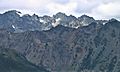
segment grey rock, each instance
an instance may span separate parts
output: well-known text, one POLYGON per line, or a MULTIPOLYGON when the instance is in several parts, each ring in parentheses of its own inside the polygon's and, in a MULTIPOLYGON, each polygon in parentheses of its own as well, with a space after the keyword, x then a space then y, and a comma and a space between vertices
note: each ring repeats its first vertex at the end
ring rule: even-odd
MULTIPOLYGON (((81 26, 77 28, 70 27, 69 22, 77 18, 73 17, 74 16, 66 16, 65 14, 59 13, 58 14, 52 17, 44 16, 46 17, 36 18, 39 19, 37 20, 42 19, 48 22, 53 22, 60 17, 61 19, 60 24, 54 27, 50 26, 52 27, 48 30, 36 30, 36 29, 32 31, 30 30, 23 32, 22 33, 18 32, 15 33, 5 29, 1 29, 0 32, 0 47, 3 48, 15 49, 17 51, 21 53, 25 56, 27 60, 33 63, 38 66, 43 66, 47 69, 54 72, 54 71, 57 72, 119 72, 120 70, 120 22, 114 19, 108 21, 100 20, 94 20, 93 18, 86 16, 83 16, 83 18, 85 17, 85 21, 80 19, 79 22, 81 22, 83 21, 87 23, 91 23, 86 26, 81 26), (68 26, 63 26, 66 24, 68 24, 68 26), (103 25, 104 22, 106 22, 107 23, 103 25), (61 22, 64 21, 63 23, 61 22), (63 21, 62 19, 63 17, 63 21)), ((35 17, 31 18, 31 16, 25 16, 25 20, 26 18, 28 21, 34 18, 35 17)))

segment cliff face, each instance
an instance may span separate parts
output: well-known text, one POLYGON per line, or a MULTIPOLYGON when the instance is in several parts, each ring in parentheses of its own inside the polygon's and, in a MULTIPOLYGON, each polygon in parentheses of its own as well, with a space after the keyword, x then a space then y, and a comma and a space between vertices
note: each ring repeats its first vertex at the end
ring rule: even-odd
POLYGON ((99 24, 95 23, 91 23, 90 25, 81 27, 77 29, 65 27, 60 25, 47 31, 29 31, 21 33, 14 33, 7 31, 3 29, 0 30, 0 47, 3 48, 7 48, 14 49, 22 53, 27 59, 29 61, 39 66, 43 65, 46 69, 48 69, 52 71, 73 71, 77 72, 86 71, 91 71, 100 72, 98 71, 107 72, 119 72, 120 70, 120 22, 116 20, 112 20, 110 21, 104 25, 99 24))
POLYGON ((13 49, 19 52, 25 56, 27 60, 38 66, 42 66, 51 71, 62 72, 92 72, 90 71, 97 72, 120 72, 120 22, 114 19, 112 19, 108 21, 104 20, 105 21, 99 20, 95 20, 91 17, 84 15, 78 18, 78 19, 71 15, 72 16, 66 16, 65 14, 61 13, 56 14, 52 17, 47 16, 41 17, 36 16, 38 15, 28 16, 30 15, 25 15, 21 17, 17 14, 16 15, 16 10, 14 14, 9 12, 11 14, 6 13, 2 15, 1 13, 0 18, 0 48, 4 48, 13 49), (37 22, 39 18, 40 22, 37 22), (8 14, 8 17, 5 16, 8 14), (57 24, 59 25, 54 25, 57 24))

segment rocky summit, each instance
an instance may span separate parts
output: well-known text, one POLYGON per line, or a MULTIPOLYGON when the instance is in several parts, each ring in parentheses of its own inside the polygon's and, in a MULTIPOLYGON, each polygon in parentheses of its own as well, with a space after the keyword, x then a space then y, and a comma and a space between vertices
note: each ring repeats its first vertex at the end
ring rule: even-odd
POLYGON ((0 27, 1 29, 5 29, 11 32, 19 33, 22 32, 29 31, 33 31, 37 30, 38 31, 49 30, 53 27, 55 27, 59 25, 66 26, 64 27, 77 28, 82 26, 86 26, 92 23, 93 22, 100 23, 102 24, 107 22, 107 20, 96 20, 93 18, 86 15, 82 15, 81 17, 76 18, 76 17, 72 15, 68 16, 64 13, 62 13, 60 12, 55 15, 54 15, 51 17, 46 15, 42 17, 39 16, 35 14, 32 15, 26 14, 25 15, 20 12, 15 10, 10 10, 12 11, 8 11, 2 14, 0 14, 0 27))
MULTIPOLYGON (((7 49, 9 51, 13 50, 16 51, 12 53, 12 55, 10 51, 10 58, 8 52, 7 55, 9 56, 6 56, 6 52, 1 54, 0 57, 11 60, 9 61, 16 62, 12 64, 16 64, 18 69, 23 68, 18 66, 19 62, 21 66, 25 66, 28 71, 29 72, 28 68, 30 68, 30 70, 35 70, 32 72, 43 72, 38 70, 42 69, 43 67, 43 71, 58 72, 120 72, 120 23, 119 21, 115 19, 105 20, 96 20, 92 17, 86 16, 88 15, 83 15, 80 17, 76 18, 76 17, 72 15, 68 16, 65 14, 60 12, 55 15, 54 14, 51 18, 50 16, 46 16, 40 17, 36 15, 35 14, 31 16, 27 14, 22 16, 21 17, 21 12, 13 10, 0 14, 0 52, 4 51, 3 50, 3 49, 7 49), (20 59, 21 59, 21 55, 23 56, 22 59, 22 63, 20 59), (24 62, 28 61, 25 64, 24 62), (16 55, 17 52, 17 57, 16 55)), ((10 64, 3 61, 0 58, 0 62, 4 62, 4 67, 8 68, 5 64, 10 64)), ((13 69, 15 65, 11 66, 12 70, 13 69)), ((0 72, 2 67, 0 63, 0 72)))

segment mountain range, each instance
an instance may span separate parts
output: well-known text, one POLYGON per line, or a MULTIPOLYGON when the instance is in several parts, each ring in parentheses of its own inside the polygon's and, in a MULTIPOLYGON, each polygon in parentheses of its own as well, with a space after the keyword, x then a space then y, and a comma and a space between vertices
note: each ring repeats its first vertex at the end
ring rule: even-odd
MULTIPOLYGON (((12 55, 16 54, 17 52, 18 56, 16 57, 17 56, 12 57, 12 60, 16 62, 16 58, 17 59, 17 63, 13 63, 13 68, 8 68, 5 61, 4 64, 6 66, 1 66, 1 63, 0 65, 0 69, 3 67, 9 69, 14 69, 10 71, 5 71, 7 72, 20 72, 19 70, 15 71, 14 66, 15 66, 20 69, 19 64, 20 61, 21 65, 26 67, 20 68, 24 70, 24 68, 28 69, 28 71, 30 67, 30 71, 27 72, 31 72, 31 70, 34 70, 33 72, 41 72, 43 70, 39 71, 42 67, 44 71, 57 72, 120 72, 120 23, 119 21, 115 19, 105 20, 96 20, 92 17, 86 16, 88 15, 83 15, 77 18, 76 17, 72 15, 68 16, 64 13, 59 12, 51 17, 46 15, 42 17, 40 17, 37 15, 31 15, 27 14, 20 16, 21 12, 14 10, 3 13, 3 14, 0 15, 0 51, 3 52, 1 49, 6 49, 9 51, 13 50, 14 51, 12 55), (18 59, 20 58, 21 60, 21 55, 23 56, 22 59, 23 63, 22 61, 18 59), (36 70, 37 68, 39 70, 37 71, 36 70)), ((2 54, 2 58, 5 59, 4 54, 2 54)))
POLYGON ((55 15, 52 16, 52 17, 45 15, 43 17, 37 16, 39 15, 33 14, 32 16, 28 14, 22 15, 21 15, 22 13, 18 11, 14 10, 10 10, 12 11, 8 11, 2 14, 0 14, 0 28, 3 28, 8 30, 12 32, 19 32, 32 31, 39 30, 37 31, 50 30, 52 28, 57 26, 60 25, 67 27, 73 28, 77 28, 82 26, 86 26, 91 23, 94 22, 103 24, 104 23, 109 22, 106 20, 96 20, 93 18, 86 15, 82 15, 81 17, 76 18, 76 17, 72 15, 68 16, 64 13, 62 13, 60 12, 55 15))

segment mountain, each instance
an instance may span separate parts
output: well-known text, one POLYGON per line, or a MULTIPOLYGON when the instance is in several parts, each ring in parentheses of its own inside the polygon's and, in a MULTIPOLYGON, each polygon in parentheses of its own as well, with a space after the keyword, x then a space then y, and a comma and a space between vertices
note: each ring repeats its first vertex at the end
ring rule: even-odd
POLYGON ((95 19, 92 17, 90 17, 86 15, 82 15, 81 17, 78 17, 78 19, 82 25, 82 26, 86 26, 92 23, 93 22, 95 22, 95 19))
MULTIPOLYGON (((77 18, 73 16, 72 15, 68 16, 63 13, 60 12, 55 15, 52 16, 54 17, 46 16, 40 17, 34 14, 33 16, 26 15, 22 16, 21 15, 19 20, 22 18, 24 21, 19 25, 25 24, 26 28, 20 29, 24 31, 22 32, 18 31, 14 31, 15 29, 12 30, 5 26, 13 25, 13 23, 8 23, 8 25, 4 26, 6 24, 3 24, 3 29, 1 24, 0 28, 0 48, 3 48, 12 49, 18 52, 24 56, 28 61, 36 65, 36 66, 43 67, 47 70, 51 71, 52 72, 120 72, 120 23, 119 21, 115 19, 105 20, 96 20, 93 18, 86 15, 77 18), (32 18, 34 22, 38 19, 41 23, 41 27, 35 26, 32 31, 29 27, 29 25, 37 25, 34 23, 32 23, 32 18), (48 30, 43 30, 47 25, 48 30), (34 28, 38 27, 40 30, 34 28), (28 24, 28 30, 27 28, 26 30, 27 26, 28 24), (42 26, 42 24, 46 24, 42 26), (78 20, 78 25, 77 23, 78 20)), ((3 16, 0 20, 1 23, 1 20, 5 18, 3 16)), ((7 18, 6 22, 10 20, 8 19, 7 18)), ((14 23, 17 24, 17 23, 18 22, 14 23)), ((0 14, 3 15, 5 14, 0 14)))
MULTIPOLYGON (((8 11, 0 15, 0 28, 3 28, 8 30, 9 31, 17 33, 19 32, 32 31, 39 30, 37 31, 49 30, 53 27, 56 27, 58 25, 62 25, 67 27, 76 28, 83 26, 89 25, 89 24, 93 22, 97 22, 99 21, 94 19, 93 18, 86 15, 82 15, 81 17, 76 18, 76 17, 72 15, 68 16, 65 14, 60 12, 55 15, 54 15, 51 17, 46 15, 42 17, 37 16, 39 15, 33 14, 32 16, 28 14, 22 15, 22 13, 18 11, 14 10, 10 10, 12 11, 8 11)), ((100 19, 99 22, 101 22, 102 24, 102 22, 100 19)))
POLYGON ((37 66, 36 66, 33 64, 27 61, 25 57, 22 55, 18 53, 14 50, 5 48, 0 48, 0 72, 50 72, 48 71, 41 67, 41 68, 37 66))

